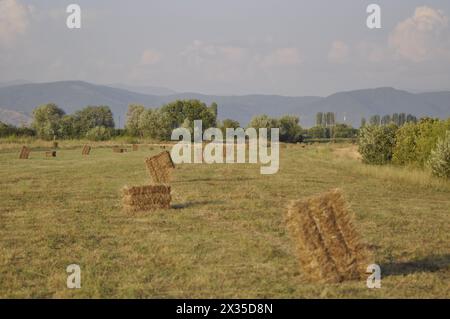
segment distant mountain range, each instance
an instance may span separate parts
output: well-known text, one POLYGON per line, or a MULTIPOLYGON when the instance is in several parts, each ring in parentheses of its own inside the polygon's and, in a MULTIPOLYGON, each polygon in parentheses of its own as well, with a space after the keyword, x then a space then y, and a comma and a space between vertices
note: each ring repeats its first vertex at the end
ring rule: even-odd
POLYGON ((246 125, 253 115, 266 114, 273 116, 279 116, 285 114, 299 115, 302 126, 309 127, 314 125, 316 112, 335 112, 339 122, 344 122, 358 127, 362 116, 369 117, 375 114, 410 113, 419 117, 426 116, 445 118, 450 117, 450 91, 423 93, 413 93, 388 87, 335 93, 327 97, 308 96, 300 97, 292 97, 273 95, 217 96, 192 93, 179 93, 163 88, 141 87, 134 87, 118 84, 111 86, 99 85, 78 81, 61 81, 49 83, 30 83, 0 86, 0 120, 16 124, 24 119, 29 118, 33 109, 38 105, 52 102, 57 104, 68 113, 72 113, 88 105, 108 105, 114 114, 116 124, 121 127, 124 125, 127 108, 130 103, 138 103, 150 107, 158 107, 165 103, 180 99, 198 99, 208 104, 216 101, 219 106, 219 119, 231 118, 239 121, 242 126, 246 125), (149 94, 144 92, 154 92, 149 94))

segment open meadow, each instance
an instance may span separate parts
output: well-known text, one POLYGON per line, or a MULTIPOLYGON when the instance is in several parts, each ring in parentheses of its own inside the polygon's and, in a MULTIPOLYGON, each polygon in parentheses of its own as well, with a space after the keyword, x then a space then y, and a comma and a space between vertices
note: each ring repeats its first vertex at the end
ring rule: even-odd
POLYGON ((3 147, 0 152, 0 297, 83 298, 311 298, 450 298, 450 182, 432 177, 426 172, 392 166, 370 166, 360 163, 355 144, 293 145, 280 147, 280 171, 273 175, 260 175, 260 164, 191 164, 177 165, 172 177, 172 209, 153 212, 125 213, 121 209, 120 190, 124 185, 143 185, 150 182, 144 161, 146 157, 160 153, 160 146, 140 145, 138 151, 114 154, 109 143, 95 143, 89 156, 81 156, 82 143, 60 141, 56 159, 44 157, 45 145, 35 144, 28 160, 19 160, 20 144, 3 147), (289 201, 327 191, 333 188, 341 188, 355 215, 356 225, 382 270, 382 289, 367 289, 365 280, 345 282, 338 284, 315 284, 306 282, 299 267, 292 240, 286 229, 286 207, 289 201), (82 289, 68 289, 66 267, 74 263, 81 266, 82 289))

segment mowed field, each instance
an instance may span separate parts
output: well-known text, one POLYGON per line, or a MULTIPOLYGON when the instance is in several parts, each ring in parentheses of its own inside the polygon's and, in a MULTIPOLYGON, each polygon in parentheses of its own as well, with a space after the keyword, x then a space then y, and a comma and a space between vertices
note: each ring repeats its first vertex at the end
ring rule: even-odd
POLYGON ((239 164, 223 165, 191 164, 178 165, 173 173, 172 194, 172 209, 131 214, 121 212, 120 189, 125 185, 142 185, 150 182, 144 163, 145 158, 162 150, 158 147, 141 146, 138 152, 113 153, 111 148, 95 146, 89 156, 81 156, 81 148, 62 142, 56 158, 45 158, 43 149, 33 150, 29 160, 18 160, 20 145, 0 151, 0 297, 79 298, 189 298, 376 298, 387 297, 450 298, 450 183, 434 179, 424 172, 393 167, 370 167, 360 163, 354 146, 345 144, 308 146, 290 145, 281 149, 280 170, 276 175, 260 175, 260 165, 239 164), (357 227, 382 269, 382 289, 368 289, 364 280, 336 284, 316 284, 305 281, 296 259, 293 241, 287 232, 285 223, 286 207, 289 201, 341 187, 353 211, 357 227), (81 266, 81 289, 68 289, 66 267, 74 263, 81 266))

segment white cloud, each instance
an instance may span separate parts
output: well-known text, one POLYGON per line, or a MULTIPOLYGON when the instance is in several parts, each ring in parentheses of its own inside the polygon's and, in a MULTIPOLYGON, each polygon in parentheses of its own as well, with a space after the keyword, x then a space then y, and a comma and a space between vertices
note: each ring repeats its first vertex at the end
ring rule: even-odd
POLYGON ((247 51, 245 48, 233 46, 219 45, 205 43, 199 40, 195 40, 182 51, 181 55, 187 58, 190 65, 198 65, 214 61, 222 63, 241 63, 245 59, 247 55, 247 51))
POLYGON ((146 49, 142 54, 140 62, 141 65, 153 65, 158 63, 161 61, 162 55, 158 51, 151 49, 146 49))
POLYGON ((299 65, 304 61, 298 49, 294 48, 280 48, 275 50, 263 57, 260 64, 263 67, 270 67, 291 66, 295 66, 299 65))
POLYGON ((12 44, 18 34, 19 35, 25 33, 28 25, 28 15, 30 8, 26 6, 21 4, 15 0, 0 0, 0 45, 8 46, 12 44))
POLYGON ((328 60, 333 63, 337 63, 340 64, 344 63, 348 60, 349 52, 349 48, 347 44, 341 41, 338 40, 333 42, 330 50, 328 54, 328 60))
POLYGON ((450 31, 448 27, 448 19, 443 12, 426 6, 417 7, 413 16, 399 23, 389 37, 389 44, 397 56, 413 62, 420 62, 431 59, 443 54, 449 54, 449 47, 450 31))

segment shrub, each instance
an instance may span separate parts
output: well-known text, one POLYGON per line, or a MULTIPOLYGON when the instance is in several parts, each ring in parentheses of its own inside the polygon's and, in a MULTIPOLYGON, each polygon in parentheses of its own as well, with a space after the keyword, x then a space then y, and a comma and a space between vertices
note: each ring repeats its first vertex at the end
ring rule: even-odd
POLYGON ((392 158, 393 151, 395 144, 395 134, 398 127, 394 125, 382 126, 374 125, 370 125, 362 128, 361 127, 359 139, 359 151, 362 156, 363 162, 369 164, 376 164, 380 165, 389 163, 392 158))
POLYGON ((413 164, 421 167, 425 166, 433 148, 434 149, 439 138, 444 138, 447 130, 450 130, 450 120, 443 120, 427 118, 422 118, 419 123, 408 123, 398 130, 396 136, 396 145, 394 149, 393 160, 394 164, 407 165, 413 164))
POLYGON ((431 153, 432 149, 434 149, 439 138, 444 138, 448 130, 450 130, 450 119, 446 120, 432 119, 426 118, 421 120, 418 124, 419 128, 419 136, 417 141, 417 145, 416 154, 418 164, 422 167, 425 166, 428 159, 431 153))
POLYGON ((92 141, 102 141, 109 140, 111 137, 111 129, 107 128, 103 126, 96 126, 88 131, 86 134, 86 138, 92 141))
POLYGON ((431 152, 430 156, 427 162, 428 167, 429 167, 434 175, 440 177, 446 178, 450 178, 450 131, 447 131, 445 138, 439 138, 435 148, 431 152))
POLYGON ((417 162, 417 157, 416 153, 417 149, 417 142, 419 134, 419 127, 414 123, 407 123, 398 130, 396 134, 396 144, 394 149, 393 158, 393 163, 400 165, 407 165, 412 164, 417 162))

